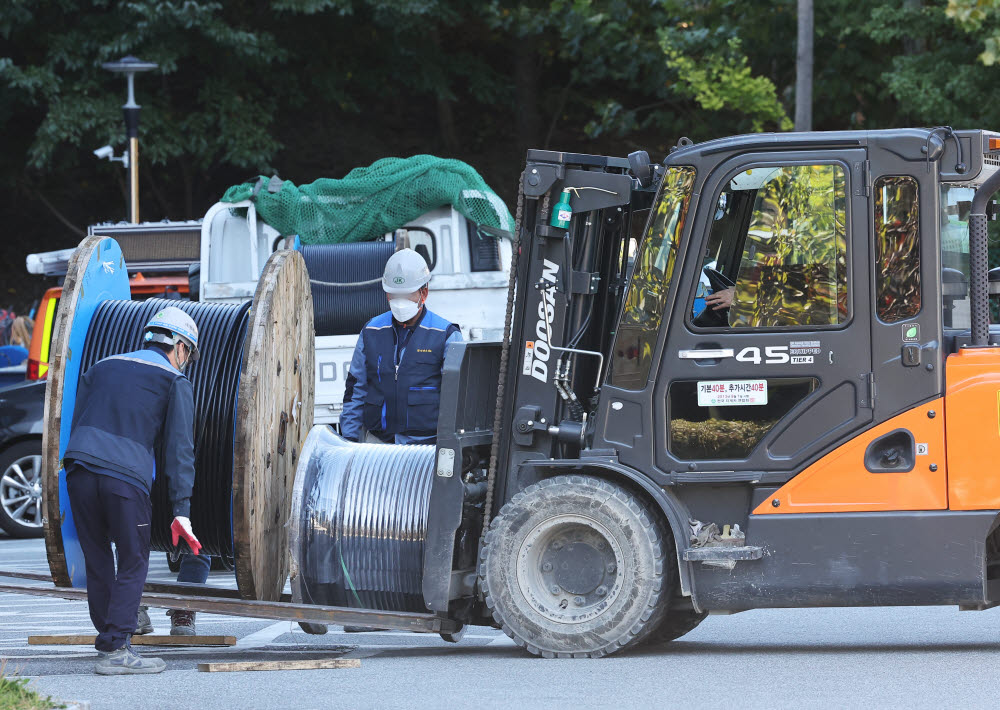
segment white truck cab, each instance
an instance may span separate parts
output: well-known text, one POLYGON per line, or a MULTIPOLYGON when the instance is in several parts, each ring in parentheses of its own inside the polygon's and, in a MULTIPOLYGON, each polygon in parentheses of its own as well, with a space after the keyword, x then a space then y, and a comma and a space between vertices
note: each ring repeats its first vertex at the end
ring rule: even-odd
MULTIPOLYGON (((451 206, 431 210, 403 227, 408 244, 427 259, 432 271, 427 305, 430 310, 460 326, 465 340, 497 340, 502 339, 511 255, 511 242, 484 233, 451 206)), ((282 235, 259 219, 251 201, 231 204, 219 202, 208 211, 202 223, 199 300, 206 302, 237 302, 251 299, 267 258, 282 243, 282 235)), ((345 383, 360 329, 359 325, 389 308, 383 297, 369 292, 364 304, 351 303, 351 332, 325 335, 325 331, 337 331, 339 293, 357 292, 358 288, 348 285, 380 276, 386 260, 395 248, 397 237, 388 233, 376 241, 388 243, 366 259, 368 272, 359 277, 331 282, 315 271, 321 268, 315 260, 310 275, 312 281, 317 328, 315 360, 316 366, 314 423, 336 425, 342 412, 345 383)), ((347 258, 351 245, 300 246, 294 238, 290 244, 302 249, 309 267, 312 250, 319 249, 336 258, 339 247, 347 258)), ((369 284, 369 289, 381 290, 377 284, 369 284)))

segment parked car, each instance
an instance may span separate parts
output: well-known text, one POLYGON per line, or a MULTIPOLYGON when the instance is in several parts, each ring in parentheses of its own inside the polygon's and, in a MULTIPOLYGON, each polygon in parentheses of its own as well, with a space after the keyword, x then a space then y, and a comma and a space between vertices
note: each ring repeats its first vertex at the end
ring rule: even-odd
POLYGON ((45 385, 45 381, 26 381, 0 390, 0 528, 15 537, 42 537, 42 489, 41 464, 45 385))

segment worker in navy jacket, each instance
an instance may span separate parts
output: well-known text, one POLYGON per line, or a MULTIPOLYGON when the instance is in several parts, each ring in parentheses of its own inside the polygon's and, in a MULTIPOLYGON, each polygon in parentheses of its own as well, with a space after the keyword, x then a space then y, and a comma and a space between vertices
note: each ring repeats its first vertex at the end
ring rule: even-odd
POLYGON ((463 340, 458 326, 429 311, 425 306, 431 276, 426 260, 412 249, 402 249, 388 259, 382 281, 391 310, 366 323, 357 343, 349 371, 354 386, 348 388, 340 421, 342 436, 348 440, 404 444, 423 444, 436 442, 444 357, 449 343, 463 340))
POLYGON ((198 331, 192 319, 177 307, 168 307, 157 313, 144 328, 142 350, 106 358, 93 365, 79 380, 70 438, 63 458, 72 515, 85 560, 90 615, 98 634, 95 644, 100 656, 95 672, 108 675, 160 672, 166 667, 162 660, 137 656, 130 644, 148 568, 151 513, 150 493, 155 475, 166 475, 174 519, 171 528, 175 545, 182 536, 195 554, 201 548, 190 524, 190 501, 195 478, 193 437, 194 421, 192 383, 181 373, 189 362, 198 359, 198 331), (163 463, 163 471, 154 470, 158 452, 163 463), (117 567, 111 545, 113 541, 117 552, 117 567))

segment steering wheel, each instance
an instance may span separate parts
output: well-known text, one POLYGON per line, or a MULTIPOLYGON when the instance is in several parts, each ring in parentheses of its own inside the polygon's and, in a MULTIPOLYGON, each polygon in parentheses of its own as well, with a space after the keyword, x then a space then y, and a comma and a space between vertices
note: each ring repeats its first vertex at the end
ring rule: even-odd
POLYGON ((713 290, 713 292, 727 289, 735 286, 735 282, 721 272, 711 267, 706 267, 702 270, 708 279, 713 290))

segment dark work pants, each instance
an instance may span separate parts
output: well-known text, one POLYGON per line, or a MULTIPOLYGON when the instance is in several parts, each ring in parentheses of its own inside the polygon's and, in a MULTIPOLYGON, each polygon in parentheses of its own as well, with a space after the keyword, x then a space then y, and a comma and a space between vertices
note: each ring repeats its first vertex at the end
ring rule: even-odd
POLYGON ((181 556, 179 572, 177 578, 177 582, 183 583, 206 584, 211 566, 212 558, 204 553, 197 555, 186 553, 181 556))
POLYGON ((75 526, 85 559, 89 610, 92 621, 98 633, 95 646, 100 651, 114 651, 126 645, 135 629, 137 612, 148 571, 150 535, 151 503, 147 494, 138 487, 109 476, 94 473, 79 466, 72 466, 67 476, 67 485, 75 526), (117 551, 117 575, 111 545, 112 541, 117 551))

